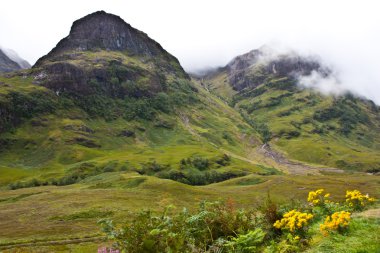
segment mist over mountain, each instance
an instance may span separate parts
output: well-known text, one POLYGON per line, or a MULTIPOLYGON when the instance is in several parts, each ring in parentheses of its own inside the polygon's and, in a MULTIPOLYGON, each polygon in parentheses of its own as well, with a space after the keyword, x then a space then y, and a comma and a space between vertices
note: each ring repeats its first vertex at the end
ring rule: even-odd
POLYGON ((1 49, 10 59, 18 64, 22 69, 26 69, 31 67, 30 63, 24 59, 19 56, 16 51, 15 51, 11 49, 7 49, 0 47, 0 51, 1 49))
POLYGON ((0 72, 8 72, 15 71, 21 69, 26 69, 31 67, 31 65, 25 60, 20 57, 14 50, 6 49, 0 47, 0 72))

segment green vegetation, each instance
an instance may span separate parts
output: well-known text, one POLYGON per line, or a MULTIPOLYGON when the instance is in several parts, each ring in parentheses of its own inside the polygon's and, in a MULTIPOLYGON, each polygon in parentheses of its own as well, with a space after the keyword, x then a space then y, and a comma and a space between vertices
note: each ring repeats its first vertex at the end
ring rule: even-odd
MULTIPOLYGON (((156 214, 150 211, 143 211, 121 226, 115 225, 110 219, 104 219, 100 221, 103 231, 109 239, 115 242, 114 247, 129 252, 192 252, 196 251, 211 252, 219 251, 230 252, 300 252, 309 248, 313 237, 318 237, 320 233, 327 237, 331 236, 335 240, 339 237, 347 237, 354 241, 357 234, 350 231, 350 226, 358 226, 362 229, 361 223, 369 221, 360 218, 351 225, 351 213, 346 211, 336 212, 336 208, 340 209, 351 210, 351 206, 343 204, 328 202, 329 194, 320 197, 323 188, 314 192, 310 192, 308 200, 312 205, 294 204, 279 206, 268 198, 265 204, 255 209, 237 209, 234 202, 230 200, 226 202, 202 202, 197 211, 191 213, 188 209, 178 212, 173 211, 174 206, 167 206, 162 213, 156 214), (331 213, 331 217, 340 216, 337 220, 327 224, 331 213), (320 232, 309 228, 317 225, 321 226, 320 232), (325 232, 326 227, 330 228, 329 233, 325 232), (320 221, 327 217, 325 223, 320 221)), ((374 253, 378 248, 379 238, 372 237, 374 240, 364 247, 374 253)), ((317 249, 329 249, 329 239, 319 243, 317 249)), ((358 249, 368 240, 363 240, 357 245, 352 245, 351 250, 358 249)), ((374 226, 366 229, 373 230, 374 226)))
POLYGON ((334 253, 353 252, 378 252, 380 249, 378 236, 376 236, 379 232, 380 222, 380 218, 357 218, 352 220, 349 227, 347 232, 344 234, 333 234, 326 238, 322 238, 318 237, 315 238, 315 243, 311 244, 311 249, 305 252, 330 252, 334 253))
MULTIPOLYGON (((12 83, 12 90, 38 90, 51 94, 56 103, 50 103, 56 109, 44 111, 37 110, 34 114, 19 118, 11 131, 6 131, 0 134, 0 186, 12 189, 51 185, 63 186, 73 184, 92 176, 107 172, 127 170, 128 171, 143 171, 143 167, 152 162, 168 165, 172 170, 160 171, 160 177, 174 179, 176 173, 180 168, 180 160, 198 156, 203 159, 213 159, 226 153, 221 149, 234 153, 245 153, 250 145, 247 140, 240 141, 240 136, 247 135, 251 140, 256 138, 256 133, 241 119, 239 115, 216 98, 211 97, 194 83, 184 80, 174 80, 168 87, 168 92, 160 92, 149 98, 140 98, 128 97, 124 101, 107 97, 87 96, 92 101, 82 100, 75 101, 71 96, 62 94, 58 97, 46 88, 32 84, 30 80, 17 75, 11 78, 3 77, 4 83, 12 83), (114 169, 107 168, 107 164, 118 164, 114 169), (90 109, 75 105, 79 101, 90 109)), ((251 173, 267 171, 258 166, 259 162, 251 163, 237 159, 231 159, 227 165, 220 161, 212 161, 213 165, 205 171, 196 167, 183 169, 185 176, 182 181, 191 184, 207 184, 251 173)))
MULTIPOLYGON (((290 158, 313 164, 320 164, 352 171, 372 171, 380 167, 380 127, 378 111, 371 101, 366 101, 349 94, 337 98, 322 95, 310 90, 297 88, 296 80, 289 77, 275 76, 270 73, 256 85, 248 86, 240 90, 226 92, 224 88, 222 94, 220 88, 228 85, 233 86, 226 73, 222 72, 205 81, 213 93, 232 103, 235 108, 240 111, 241 115, 246 122, 260 134, 260 138, 264 143, 268 142, 273 146, 285 152, 290 158)), ((260 75, 261 68, 250 68, 242 79, 260 75)))
MULTIPOLYGON (((378 179, 374 176, 362 174, 338 174, 318 176, 276 175, 263 176, 254 174, 217 183, 203 186, 192 186, 165 179, 161 179, 153 176, 140 175, 135 172, 108 172, 89 177, 76 184, 65 186, 43 186, 13 190, 4 190, 0 192, 0 199, 7 199, 7 201, 0 201, 0 214, 3 218, 0 222, 0 247, 7 243, 13 243, 43 241, 72 240, 69 238, 100 237, 96 223, 99 217, 92 216, 82 219, 66 220, 68 216, 82 215, 94 210, 98 213, 114 212, 108 216, 117 224, 130 219, 143 209, 149 209, 157 216, 165 207, 172 204, 177 206, 176 213, 181 212, 183 207, 188 208, 189 212, 194 214, 198 203, 203 200, 214 202, 223 200, 234 199, 236 209, 255 209, 266 200, 269 191, 272 201, 283 205, 287 203, 297 203, 299 199, 306 199, 309 191, 314 189, 323 187, 332 195, 333 201, 344 200, 343 190, 349 184, 351 189, 356 189, 379 198, 379 188, 378 179), (9 200, 24 194, 29 194, 15 201, 9 200), (245 185, 244 181, 252 182, 245 185)), ((74 246, 69 244, 65 247, 81 249, 85 245, 101 245, 101 242, 85 242, 74 246)), ((49 246, 50 251, 58 251, 59 246, 49 246)), ((24 250, 33 252, 33 247, 31 246, 24 250)), ((89 252, 92 250, 84 250, 81 252, 89 252)))
POLYGON ((244 81, 240 90, 232 88, 228 75, 224 70, 205 81, 190 80, 175 59, 166 55, 150 58, 122 52, 95 50, 96 51, 65 52, 52 59, 46 58, 41 65, 27 71, 0 76, 0 203, 0 251, 94 252, 101 245, 110 246, 115 241, 129 252, 241 252, 264 251, 268 252, 331 251, 344 252, 344 239, 353 253, 363 249, 374 253, 379 249, 369 242, 378 241, 378 218, 353 217, 348 226, 337 232, 331 223, 343 211, 364 210, 363 206, 352 200, 351 210, 335 203, 344 199, 340 190, 348 187, 379 197, 379 181, 376 175, 380 167, 380 138, 379 109, 373 103, 348 95, 336 98, 323 96, 308 90, 298 89, 294 79, 264 73, 262 68, 253 68, 244 81), (324 202, 323 207, 314 202, 308 205, 301 201, 315 188, 323 188, 334 194, 331 202, 320 196, 314 200, 324 202), (305 225, 294 229, 281 223, 287 213, 305 225), (102 223, 109 240, 105 240, 96 223, 103 218, 102 223), (325 238, 320 232, 319 224, 324 224, 329 236, 325 238), (346 171, 337 175, 335 170, 318 166, 339 167, 346 171), (273 226, 279 220, 278 230, 273 226))
POLYGON ((43 113, 52 113, 57 109, 58 105, 57 100, 51 91, 32 85, 30 77, 26 79, 17 77, 5 78, 0 76, 0 105, 2 118, 0 116, 0 132, 8 131, 21 122, 26 119, 29 119, 43 113))

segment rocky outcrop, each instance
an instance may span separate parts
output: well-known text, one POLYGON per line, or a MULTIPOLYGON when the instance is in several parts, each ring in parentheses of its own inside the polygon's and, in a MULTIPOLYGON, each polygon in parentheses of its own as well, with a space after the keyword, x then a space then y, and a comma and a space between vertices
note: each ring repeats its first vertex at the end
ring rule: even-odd
POLYGON ((114 51, 128 51, 128 53, 153 57, 156 56, 163 55, 169 60, 177 61, 174 57, 169 54, 162 48, 160 44, 151 39, 144 33, 134 28, 123 20, 118 16, 101 11, 99 11, 81 18, 73 23, 69 36, 61 40, 53 50, 47 55, 38 60, 35 66, 38 66, 42 64, 44 60, 53 58, 61 54, 66 51, 73 50, 85 51, 98 49, 102 49, 114 51))

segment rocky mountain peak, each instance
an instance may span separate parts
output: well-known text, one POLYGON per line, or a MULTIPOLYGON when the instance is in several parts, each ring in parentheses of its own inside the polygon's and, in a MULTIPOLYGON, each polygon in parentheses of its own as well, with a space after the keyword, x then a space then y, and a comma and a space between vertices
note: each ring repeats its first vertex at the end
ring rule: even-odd
POLYGON ((54 58, 67 51, 87 51, 94 50, 125 51, 132 55, 139 55, 151 57, 164 54, 164 55, 168 54, 161 46, 161 45, 148 37, 148 35, 134 28, 118 16, 101 11, 97 11, 82 18, 74 22, 68 36, 60 41, 54 49, 47 55, 37 61, 36 66, 39 66, 44 60, 54 58))
POLYGON ((45 56, 39 59, 33 67, 32 72, 34 83, 50 88, 58 95, 66 93, 76 97, 86 95, 94 94, 116 98, 123 98, 127 96, 152 96, 157 93, 164 91, 167 78, 189 78, 177 59, 162 48, 160 44, 150 38, 144 33, 134 28, 118 16, 99 11, 88 15, 74 22, 68 36, 64 38, 45 56))

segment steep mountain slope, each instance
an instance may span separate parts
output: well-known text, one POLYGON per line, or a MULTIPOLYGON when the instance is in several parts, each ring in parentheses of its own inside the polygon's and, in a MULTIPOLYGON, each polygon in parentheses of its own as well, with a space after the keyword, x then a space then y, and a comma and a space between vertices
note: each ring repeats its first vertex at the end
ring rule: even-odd
POLYGON ((0 47, 0 51, 1 50, 6 54, 8 58, 17 63, 21 68, 22 69, 26 69, 31 68, 31 66, 29 62, 19 56, 16 51, 15 51, 11 49, 5 49, 0 47))
POLYGON ((19 57, 15 51, 11 50, 6 50, 0 47, 0 73, 3 72, 9 72, 16 71, 22 69, 30 68, 31 67, 29 63, 20 57, 19 57))
POLYGON ((179 64, 178 60, 167 52, 156 42, 143 33, 133 28, 118 17, 101 11, 94 13, 74 22, 69 35, 58 43, 50 53, 38 60, 31 70, 0 76, 0 160, 1 184, 16 188, 47 184, 65 185, 78 182, 89 176, 109 171, 127 170, 172 179, 190 184, 206 184, 252 173, 277 173, 274 169, 266 167, 242 158, 260 143, 257 132, 245 122, 238 113, 191 80, 179 64), (231 157, 232 153, 240 156, 231 157))
POLYGON ((0 49, 0 72, 9 72, 21 69, 21 68, 17 63, 13 61, 0 49))
POLYGON ((358 98, 350 94, 336 97, 323 95, 317 91, 299 86, 300 77, 307 77, 316 73, 322 78, 328 78, 332 75, 332 71, 320 64, 317 58, 310 58, 302 57, 294 53, 276 54, 266 46, 235 58, 226 66, 206 76, 202 83, 211 91, 228 102, 239 111, 246 120, 250 124, 260 132, 264 141, 268 141, 274 147, 287 153, 291 158, 310 163, 319 164, 351 170, 362 170, 375 171, 380 168, 380 109, 371 101, 358 98))

